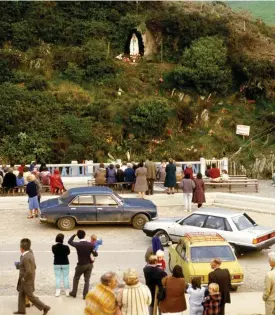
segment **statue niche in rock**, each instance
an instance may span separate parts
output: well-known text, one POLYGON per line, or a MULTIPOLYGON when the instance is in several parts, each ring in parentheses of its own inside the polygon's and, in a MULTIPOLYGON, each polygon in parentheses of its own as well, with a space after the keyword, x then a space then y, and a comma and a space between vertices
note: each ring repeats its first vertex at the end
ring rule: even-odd
POLYGON ((125 47, 125 54, 129 55, 132 62, 136 62, 140 57, 144 55, 144 46, 142 36, 140 32, 135 29, 131 31, 128 37, 125 47))

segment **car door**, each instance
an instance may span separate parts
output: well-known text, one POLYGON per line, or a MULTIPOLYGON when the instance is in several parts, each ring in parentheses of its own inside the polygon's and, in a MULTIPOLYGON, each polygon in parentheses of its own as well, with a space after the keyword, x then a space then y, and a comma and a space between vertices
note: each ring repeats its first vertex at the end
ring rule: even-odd
POLYGON ((122 222, 123 216, 123 208, 121 204, 110 195, 106 194, 100 195, 101 194, 97 194, 95 195, 94 195, 97 214, 97 221, 100 222, 122 222))
POLYGON ((183 273, 185 278, 189 277, 188 276, 188 260, 186 252, 186 247, 185 243, 181 242, 177 245, 176 249, 177 253, 176 264, 182 266, 183 273))
POLYGON ((76 218, 78 223, 81 223, 96 222, 97 218, 96 213, 96 209, 94 201, 93 195, 87 194, 89 195, 79 195, 74 198, 70 203, 68 206, 70 209, 70 214, 76 218))
POLYGON ((226 218, 222 217, 209 215, 204 225, 203 230, 205 230, 207 232, 215 232, 219 234, 224 237, 227 241, 230 241, 232 238, 232 233, 233 235, 232 229, 226 218))
POLYGON ((207 215, 199 214, 197 214, 195 213, 184 219, 177 224, 176 223, 174 232, 176 236, 180 237, 184 236, 185 233, 197 232, 201 232, 205 222, 207 218, 207 215))

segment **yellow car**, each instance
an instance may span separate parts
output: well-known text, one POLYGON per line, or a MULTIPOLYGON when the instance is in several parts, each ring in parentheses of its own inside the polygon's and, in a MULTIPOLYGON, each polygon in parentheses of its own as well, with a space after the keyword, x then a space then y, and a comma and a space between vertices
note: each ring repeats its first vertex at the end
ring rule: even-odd
POLYGON ((218 258, 222 261, 221 268, 226 268, 230 271, 231 279, 232 289, 237 290, 238 286, 242 286, 244 277, 243 271, 230 245, 223 237, 216 233, 189 233, 180 238, 178 244, 170 245, 169 250, 169 268, 171 272, 175 265, 180 265, 182 267, 186 282, 191 283, 192 278, 201 278, 202 285, 208 285, 208 276, 211 271, 210 263, 213 258, 218 258))

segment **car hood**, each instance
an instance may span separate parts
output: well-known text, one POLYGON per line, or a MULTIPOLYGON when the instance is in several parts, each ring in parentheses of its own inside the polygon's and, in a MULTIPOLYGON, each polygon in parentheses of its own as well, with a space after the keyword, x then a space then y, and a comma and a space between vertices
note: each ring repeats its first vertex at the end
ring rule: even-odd
POLYGON ((158 224, 159 223, 168 223, 168 224, 176 222, 182 218, 183 217, 166 217, 164 218, 158 218, 157 220, 153 221, 158 224))
POLYGON ((40 207, 41 211, 43 209, 51 208, 56 206, 59 205, 59 198, 54 198, 52 199, 51 199, 44 201, 40 203, 40 207))
POLYGON ((257 225, 257 226, 252 227, 241 231, 239 232, 247 232, 255 236, 262 236, 275 231, 275 229, 267 227, 257 225))
POLYGON ((151 208, 156 209, 156 206, 152 201, 143 199, 135 198, 124 198, 124 206, 129 207, 136 207, 151 208))

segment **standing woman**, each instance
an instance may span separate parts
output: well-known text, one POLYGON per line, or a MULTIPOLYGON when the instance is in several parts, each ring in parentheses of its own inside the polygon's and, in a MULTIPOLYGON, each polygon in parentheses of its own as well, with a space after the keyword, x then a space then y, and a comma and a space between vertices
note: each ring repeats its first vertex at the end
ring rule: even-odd
POLYGON ((37 186, 35 183, 35 176, 33 175, 29 175, 27 178, 28 183, 26 187, 26 193, 28 194, 29 200, 28 199, 30 215, 29 214, 28 219, 35 217, 33 216, 38 217, 38 211, 39 207, 38 196, 37 186))
POLYGON ((68 255, 70 254, 70 250, 69 246, 63 244, 64 238, 64 234, 61 233, 56 236, 55 242, 56 240, 56 244, 52 246, 52 251, 54 255, 54 267, 56 283, 56 291, 55 295, 57 298, 60 294, 61 280, 61 275, 63 279, 64 290, 65 289, 66 296, 69 296, 69 262, 68 255))
POLYGON ((176 265, 173 269, 172 276, 168 276, 162 279, 162 284, 166 289, 166 296, 164 300, 160 302, 159 307, 161 311, 162 315, 184 315, 184 311, 187 309, 185 295, 186 285, 182 269, 182 266, 176 265))
POLYGON ((192 202, 198 204, 198 208, 199 208, 203 205, 202 204, 206 202, 205 197, 205 187, 204 182, 202 178, 202 174, 198 172, 196 180, 195 178, 194 180, 195 184, 195 188, 193 194, 192 202))
POLYGON ((144 195, 147 190, 148 190, 147 175, 147 170, 144 166, 143 162, 140 162, 135 172, 136 180, 134 190, 136 192, 138 192, 139 196, 139 197, 144 199, 144 195))
POLYGON ((169 159, 169 163, 166 167, 166 176, 164 186, 169 188, 169 192, 168 190, 167 194, 174 194, 174 189, 176 185, 176 167, 174 163, 173 165, 173 159, 171 158, 169 159))
POLYGON ((121 315, 149 315, 149 307, 152 301, 151 293, 148 287, 144 284, 140 283, 137 271, 133 268, 129 268, 124 274, 123 279, 126 285, 119 291, 117 297, 117 301, 118 305, 121 310, 121 315))

